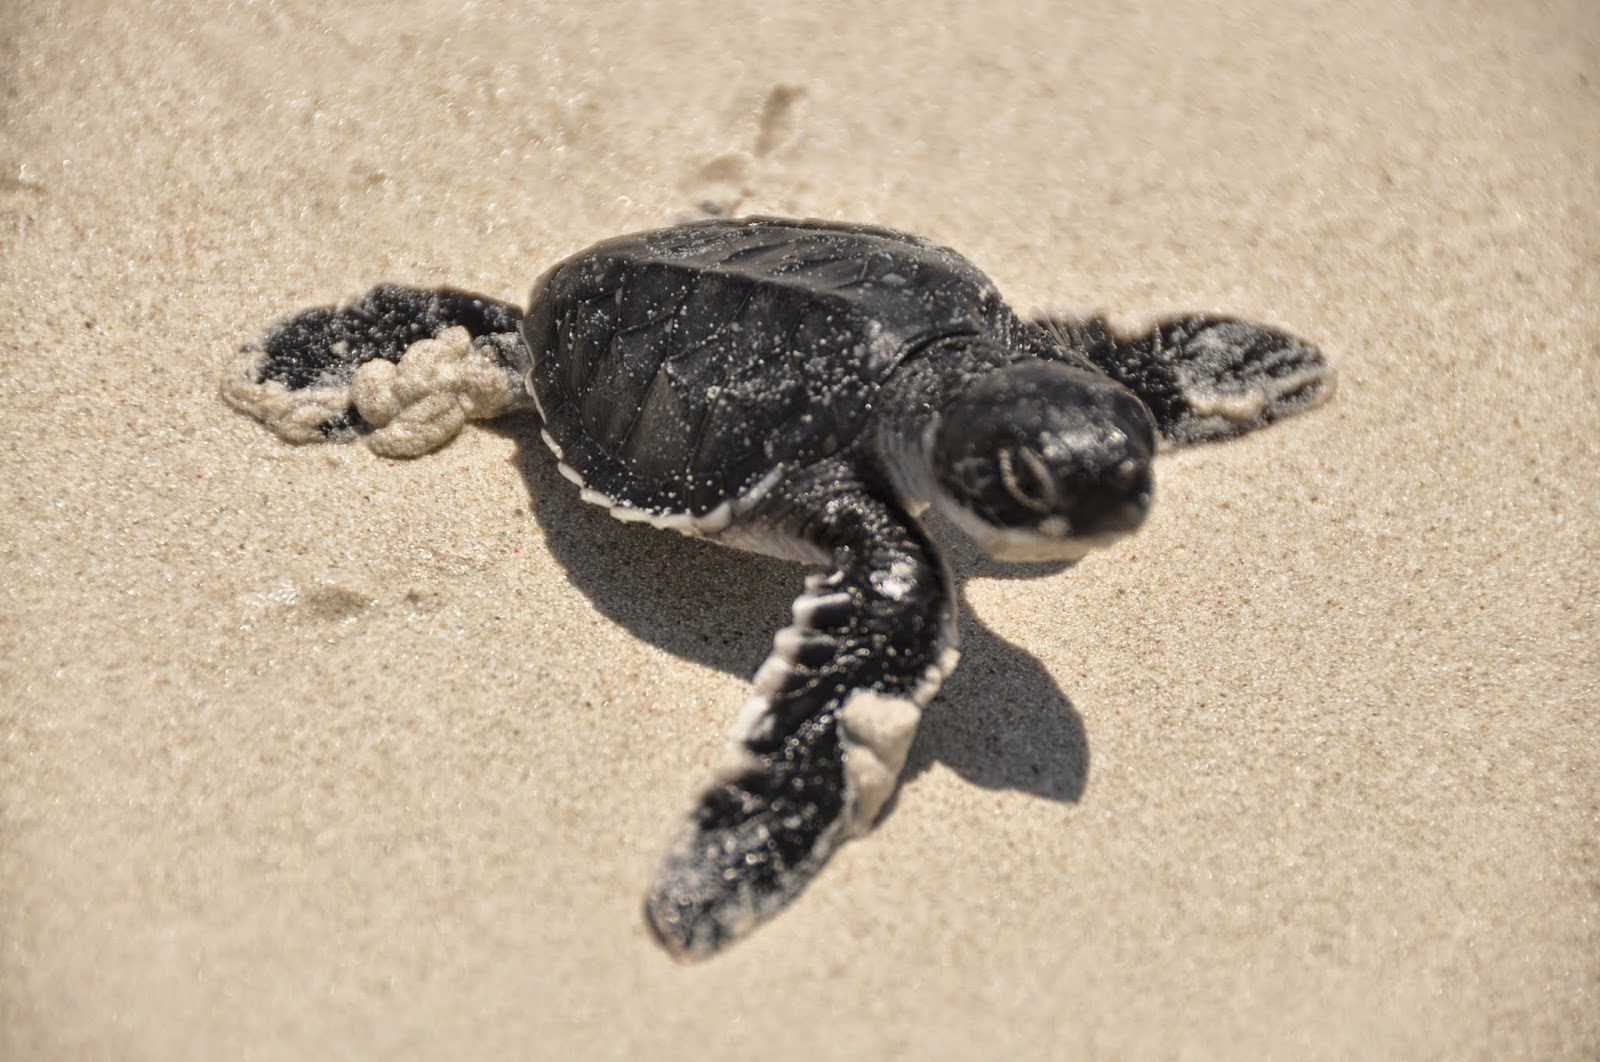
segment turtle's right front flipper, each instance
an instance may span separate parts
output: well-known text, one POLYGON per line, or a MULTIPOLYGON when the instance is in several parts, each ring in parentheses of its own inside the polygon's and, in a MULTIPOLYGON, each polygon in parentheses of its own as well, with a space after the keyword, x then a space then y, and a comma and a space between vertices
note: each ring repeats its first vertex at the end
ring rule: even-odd
POLYGON ((222 395, 231 405, 257 418, 286 441, 300 443, 362 436, 372 450, 386 457, 412 457, 434 450, 454 437, 467 421, 495 417, 531 405, 522 383, 517 325, 522 312, 514 305, 451 289, 422 289, 382 284, 356 301, 308 310, 273 326, 260 341, 248 344, 223 374, 222 395))
POLYGON ((665 854, 646 902, 646 918, 664 945, 678 957, 706 957, 778 911, 808 883, 840 842, 868 830, 895 786, 922 712, 955 662, 953 597, 943 564, 914 522, 831 466, 801 488, 767 503, 785 509, 772 515, 833 557, 833 570, 828 576, 812 576, 794 606, 794 624, 778 634, 773 654, 755 676, 757 691, 733 726, 729 761, 706 789, 665 854))

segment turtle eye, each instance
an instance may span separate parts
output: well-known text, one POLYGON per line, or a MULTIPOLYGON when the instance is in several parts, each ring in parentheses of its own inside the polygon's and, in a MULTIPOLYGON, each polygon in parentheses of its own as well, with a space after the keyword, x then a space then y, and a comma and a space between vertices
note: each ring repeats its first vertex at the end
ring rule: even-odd
POLYGON ((1041 458, 1026 446, 1002 448, 998 454, 998 463, 1003 486, 1012 499, 1024 507, 1037 512, 1048 513, 1057 508, 1060 499, 1053 476, 1041 458))

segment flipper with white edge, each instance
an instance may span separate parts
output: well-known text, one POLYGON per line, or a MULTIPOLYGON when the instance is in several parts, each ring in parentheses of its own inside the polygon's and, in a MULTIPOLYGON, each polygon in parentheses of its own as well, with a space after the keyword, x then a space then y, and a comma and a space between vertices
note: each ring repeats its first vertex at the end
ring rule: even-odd
POLYGON ((1100 317, 1077 319, 1042 317, 1035 320, 1058 348, 1085 358, 1139 396, 1154 415, 1162 437, 1170 444, 1187 445, 1218 440, 1256 430, 1284 417, 1322 404, 1334 391, 1334 370, 1316 347, 1275 328, 1227 317, 1192 315, 1163 320, 1147 333, 1131 337, 1118 334, 1100 317))
POLYGON ((811 485, 785 486, 762 513, 804 534, 833 557, 831 573, 811 576, 793 608, 794 623, 776 635, 773 653, 754 677, 756 690, 731 727, 726 758, 665 853, 646 901, 646 919, 668 950, 680 958, 705 958, 778 911, 803 889, 841 842, 868 831, 895 788, 924 707, 955 664, 953 598, 947 573, 917 524, 895 506, 871 494, 838 466, 819 470, 811 485))
POLYGON ((259 342, 248 344, 224 371, 221 390, 228 403, 259 420, 286 441, 300 443, 362 438, 374 452, 387 457, 413 457, 435 450, 452 439, 468 421, 485 419, 532 407, 522 379, 521 341, 516 330, 521 311, 513 305, 451 289, 422 289, 383 284, 354 301, 305 311, 272 327, 259 342))

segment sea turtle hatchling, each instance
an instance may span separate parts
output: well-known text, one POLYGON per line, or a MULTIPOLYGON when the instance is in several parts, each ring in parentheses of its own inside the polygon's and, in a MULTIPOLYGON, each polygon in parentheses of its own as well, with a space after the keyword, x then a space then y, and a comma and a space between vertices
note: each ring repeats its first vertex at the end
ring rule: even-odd
POLYGON ((932 506, 996 558, 1027 561, 1076 559, 1139 528, 1150 507, 1157 438, 1179 445, 1232 436, 1317 404, 1331 392, 1332 370, 1313 346, 1264 326, 1204 315, 1169 319, 1138 336, 1119 335, 1102 320, 1023 319, 1008 308, 989 279, 959 254, 909 234, 863 225, 754 218, 697 222, 608 240, 556 264, 534 286, 528 311, 460 291, 380 286, 355 302, 308 311, 277 325, 227 369, 222 394, 290 441, 361 436, 380 454, 409 457, 444 444, 467 420, 535 409, 562 473, 614 516, 822 567, 809 577, 730 731, 728 753, 664 854, 644 907, 650 927, 674 955, 705 956, 779 910, 805 886, 841 842, 868 830, 894 788, 924 707, 957 663, 952 580, 918 516, 932 506))

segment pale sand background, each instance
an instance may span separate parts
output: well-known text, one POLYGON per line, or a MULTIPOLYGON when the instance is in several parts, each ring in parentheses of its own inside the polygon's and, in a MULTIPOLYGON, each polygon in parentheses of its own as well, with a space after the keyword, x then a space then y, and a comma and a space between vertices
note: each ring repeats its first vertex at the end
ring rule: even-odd
POLYGON ((0 1054, 14 1059, 574 1056, 836 1056, 1593 1057, 1600 1051, 1600 662, 1595 645, 1600 494, 1600 10, 1591 2, 1422 4, 1131 5, 825 5, 773 18, 760 5, 218 4, 1 5, 0 372, 3 739, 0 743, 0 1054), (1164 461, 1157 514, 1139 538, 1057 576, 970 582, 965 665, 929 714, 898 806, 869 842, 849 846, 794 909, 709 966, 676 967, 648 941, 637 907, 652 864, 798 586, 795 570, 607 521, 506 433, 475 430, 432 459, 390 464, 357 447, 290 449, 219 403, 215 371, 234 346, 274 317, 385 279, 452 283, 519 300, 545 264, 602 236, 676 220, 700 200, 739 197, 743 208, 870 220, 919 230, 964 250, 1020 305, 1224 309, 1281 323, 1326 345, 1342 371, 1337 403, 1267 434, 1164 461))

